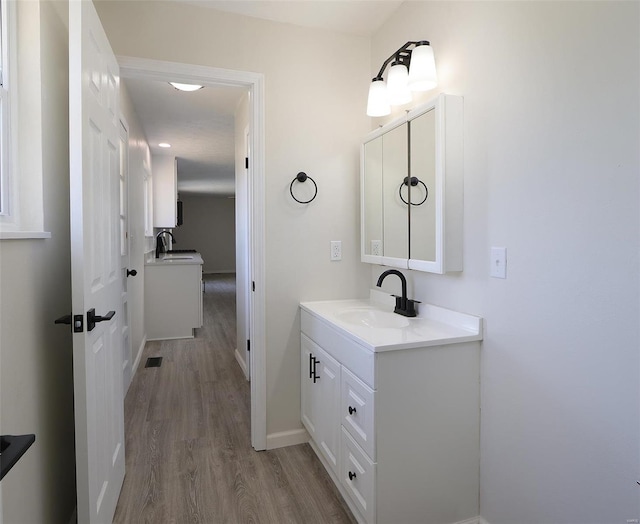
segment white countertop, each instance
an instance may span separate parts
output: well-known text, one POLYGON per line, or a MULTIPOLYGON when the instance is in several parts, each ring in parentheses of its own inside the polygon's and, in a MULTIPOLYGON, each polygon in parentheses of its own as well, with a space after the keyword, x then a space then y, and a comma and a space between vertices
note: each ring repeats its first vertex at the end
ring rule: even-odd
POLYGON ((393 313, 394 298, 390 297, 391 301, 384 297, 388 295, 372 289, 372 299, 357 299, 304 302, 299 305, 302 309, 356 342, 375 352, 442 345, 482 340, 482 318, 428 304, 418 304, 418 317, 411 318, 393 313))
POLYGON ((203 260, 200 253, 163 254, 160 258, 156 258, 152 252, 145 262, 145 266, 161 266, 184 265, 203 265, 203 260))

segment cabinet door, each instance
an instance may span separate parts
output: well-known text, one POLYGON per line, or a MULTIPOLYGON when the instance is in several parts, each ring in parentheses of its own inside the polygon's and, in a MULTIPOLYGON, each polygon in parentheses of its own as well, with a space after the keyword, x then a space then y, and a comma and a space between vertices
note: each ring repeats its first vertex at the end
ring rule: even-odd
POLYGON ((333 470, 337 473, 340 444, 340 413, 341 367, 339 363, 306 336, 302 335, 302 361, 301 365, 302 379, 301 391, 302 413, 302 420, 310 435, 333 470))
POLYGON ((313 381, 314 345, 304 334, 301 337, 301 419, 305 427, 314 441, 317 441, 317 422, 318 408, 319 386, 313 381))
POLYGON ((383 255, 385 265, 391 265, 399 267, 407 267, 407 261, 409 254, 408 223, 408 216, 407 205, 402 201, 400 191, 404 180, 408 173, 408 127, 406 123, 387 132, 383 137, 382 152, 383 208, 383 255))
POLYGON ((176 159, 173 157, 154 155, 152 159, 153 195, 153 225, 157 228, 172 228, 176 227, 177 221, 177 166, 176 159))

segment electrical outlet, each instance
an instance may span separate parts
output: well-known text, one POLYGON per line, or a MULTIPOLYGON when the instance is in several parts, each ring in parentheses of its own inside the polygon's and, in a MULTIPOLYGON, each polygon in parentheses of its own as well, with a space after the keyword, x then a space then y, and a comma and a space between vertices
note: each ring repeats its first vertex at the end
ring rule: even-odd
POLYGON ((330 244, 330 260, 334 261, 338 261, 342 259, 342 248, 341 241, 331 241, 330 244))
POLYGON ((380 240, 371 240, 371 255, 376 256, 381 256, 382 254, 382 241, 380 240))

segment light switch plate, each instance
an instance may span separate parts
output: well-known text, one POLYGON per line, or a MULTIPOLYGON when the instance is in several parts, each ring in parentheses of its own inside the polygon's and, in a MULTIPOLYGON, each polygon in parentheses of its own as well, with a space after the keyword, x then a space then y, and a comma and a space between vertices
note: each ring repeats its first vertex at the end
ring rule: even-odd
POLYGON ((495 278, 499 278, 506 279, 506 266, 507 262, 506 247, 491 247, 490 276, 495 278))

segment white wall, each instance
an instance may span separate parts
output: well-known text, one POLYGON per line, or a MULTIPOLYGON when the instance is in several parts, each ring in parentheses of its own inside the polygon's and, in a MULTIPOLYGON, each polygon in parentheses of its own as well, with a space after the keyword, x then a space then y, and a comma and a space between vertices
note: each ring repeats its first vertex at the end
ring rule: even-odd
POLYGON ((137 276, 128 278, 127 290, 131 315, 131 325, 132 365, 138 360, 146 340, 146 332, 144 324, 144 278, 145 234, 144 186, 145 169, 150 171, 150 152, 146 136, 133 106, 126 87, 126 79, 121 83, 120 96, 120 107, 129 127, 129 217, 130 253, 129 268, 137 270, 137 276))
MULTIPOLYGON (((638 490, 639 450, 639 194, 639 3, 631 2, 405 2, 372 39, 372 74, 395 49, 408 40, 429 39, 434 47, 440 79, 438 90, 465 96, 465 157, 464 271, 460 274, 437 276, 408 271, 411 294, 420 300, 483 316, 487 321, 482 357, 481 512, 490 524, 519 524, 618 523, 640 517, 638 490), (508 247, 507 280, 489 279, 490 246, 508 247)), ((374 267, 372 282, 381 272, 374 267)))
POLYGON ((299 300, 359 297, 366 291, 370 271, 359 263, 359 216, 358 212, 359 142, 368 129, 369 121, 365 114, 369 78, 370 48, 368 39, 255 19, 171 1, 97 2, 96 6, 116 54, 265 73, 266 218, 266 282, 256 282, 266 289, 267 434, 300 428, 299 381, 299 300), (319 185, 318 197, 311 205, 301 206, 289 196, 289 184, 298 171, 306 171, 319 185), (334 263, 329 260, 330 240, 343 240, 343 261, 334 263))
POLYGON ((173 249, 195 249, 200 252, 204 260, 203 273, 234 273, 236 268, 235 223, 235 199, 208 195, 181 195, 184 220, 183 225, 172 230, 178 244, 173 245, 173 249))
MULTIPOLYGON (((42 240, 1 240, 0 245, 0 423, 2 434, 36 433, 35 443, 2 481, 2 521, 7 524, 20 523, 69 523, 75 504, 75 491, 72 347, 70 327, 53 323, 55 319, 71 312, 71 292, 69 218, 68 93, 68 12, 66 4, 48 2, 18 2, 18 16, 29 14, 31 31, 23 36, 40 44, 42 85, 41 100, 30 102, 41 105, 42 156, 41 160, 44 195, 44 228, 53 236, 42 240)), ((33 143, 20 145, 33 155, 33 143)), ((30 126, 33 122, 21 119, 21 125, 30 126)), ((18 63, 25 63, 30 57, 21 56, 18 63)))

